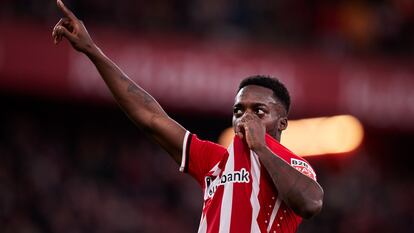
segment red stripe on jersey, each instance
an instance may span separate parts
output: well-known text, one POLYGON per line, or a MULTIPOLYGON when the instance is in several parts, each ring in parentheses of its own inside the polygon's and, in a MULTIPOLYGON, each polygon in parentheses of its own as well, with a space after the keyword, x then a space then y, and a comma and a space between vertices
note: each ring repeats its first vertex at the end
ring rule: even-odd
MULTIPOLYGON (((277 191, 270 177, 254 152, 250 151, 246 144, 236 136, 228 150, 216 144, 206 141, 199 140, 195 135, 191 135, 189 143, 189 153, 183 152, 183 164, 188 163, 184 167, 201 185, 204 190, 204 199, 203 212, 200 223, 199 233, 247 233, 272 232, 295 233, 301 219, 278 198, 277 191)), ((293 167, 315 179, 314 171, 305 160, 295 155, 270 136, 266 134, 266 143, 273 152, 293 167)))
POLYGON ((261 232, 267 232, 268 225, 271 224, 271 217, 276 203, 277 197, 277 193, 276 189, 275 189, 271 179, 268 173, 265 169, 261 169, 261 176, 260 189, 259 198, 260 206, 263 206, 259 214, 258 221, 260 223, 260 228, 261 232), (271 185, 268 184, 270 183, 271 185))
POLYGON ((215 194, 215 200, 211 199, 208 201, 208 206, 206 206, 206 209, 210 211, 207 211, 206 215, 207 221, 207 233, 218 233, 219 231, 221 207, 222 199, 224 190, 222 186, 217 189, 217 190, 215 194), (215 211, 211 211, 212 210, 217 210, 215 211))

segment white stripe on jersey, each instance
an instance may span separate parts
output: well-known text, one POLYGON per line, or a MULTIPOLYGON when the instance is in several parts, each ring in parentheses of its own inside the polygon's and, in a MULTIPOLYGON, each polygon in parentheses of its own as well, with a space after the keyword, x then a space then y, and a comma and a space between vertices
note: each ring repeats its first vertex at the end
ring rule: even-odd
MULTIPOLYGON (((200 221, 198 233, 205 233, 214 231, 217 233, 238 233, 234 231, 254 233, 261 233, 262 228, 264 232, 268 232, 279 229, 272 229, 278 222, 278 212, 283 211, 281 207, 282 201, 278 196, 274 189, 274 185, 271 179, 267 176, 262 176, 261 168, 265 169, 261 164, 258 155, 252 151, 248 152, 246 147, 240 139, 236 137, 227 150, 227 154, 210 161, 203 159, 209 156, 210 151, 219 151, 216 153, 224 153, 222 149, 218 150, 213 144, 207 143, 196 138, 190 138, 191 133, 186 133, 183 144, 183 158, 180 165, 187 170, 186 163, 190 166, 195 161, 187 155, 189 144, 195 142, 193 153, 201 153, 194 156, 198 162, 209 162, 207 169, 210 171, 205 174, 192 174, 195 178, 199 179, 208 177, 215 180, 206 188, 207 182, 203 185, 204 189, 204 199, 203 212, 200 221), (267 207, 271 203, 275 203, 269 214, 267 207), (213 191, 213 195, 208 195, 209 191, 213 191), (208 145, 208 150, 202 147, 208 145), (246 195, 248 192, 252 192, 250 196, 246 195), (236 164, 239 170, 235 171, 236 164), (213 160, 215 165, 211 167, 213 160), (240 184, 234 186, 235 182, 240 184), (234 210, 232 205, 236 205, 234 210), (266 210, 266 214, 261 212, 266 210), (267 202, 266 206, 262 205, 267 202), (216 192, 218 188, 220 192, 216 192)), ((267 140, 275 154, 280 152, 280 155, 284 162, 294 158, 300 160, 300 158, 290 152, 271 140, 267 140)), ((286 215, 286 223, 295 231, 302 218, 297 217, 289 208, 290 213, 286 215)), ((197 167, 200 163, 195 163, 196 166, 192 168, 191 172, 198 172, 197 167)))
POLYGON ((275 219, 281 203, 281 201, 278 196, 275 205, 272 212, 268 227, 267 228, 267 232, 270 232, 272 226, 275 219))
POLYGON ((251 194, 250 201, 252 207, 251 232, 253 233, 260 232, 260 229, 257 220, 258 215, 260 211, 260 204, 258 198, 260 190, 259 188, 260 186, 260 163, 257 155, 252 151, 250 151, 251 168, 252 184, 252 190, 251 194))
MULTIPOLYGON (((224 190, 223 192, 223 196, 221 206, 220 220, 219 231, 221 233, 226 233, 230 232, 231 215, 232 211, 233 187, 233 182, 230 182, 223 186, 224 190)), ((233 143, 228 147, 229 153, 229 157, 224 170, 223 174, 229 173, 229 174, 234 171, 234 150, 233 143)))
POLYGON ((186 163, 187 155, 186 156, 187 150, 187 144, 188 138, 190 134, 190 132, 188 131, 186 131, 185 136, 183 141, 182 150, 182 155, 181 164, 179 170, 180 172, 184 172, 186 163))
MULTIPOLYGON (((206 233, 207 231, 207 218, 205 214, 203 213, 200 221, 199 230, 198 228, 198 233, 206 233)), ((203 204, 203 210, 205 206, 203 204)))

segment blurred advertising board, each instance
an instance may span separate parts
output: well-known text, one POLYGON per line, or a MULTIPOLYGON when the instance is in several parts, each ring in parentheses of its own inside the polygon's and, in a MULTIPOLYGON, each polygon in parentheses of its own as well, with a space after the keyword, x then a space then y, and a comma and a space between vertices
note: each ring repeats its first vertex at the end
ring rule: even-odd
MULTIPOLYGON (((410 59, 378 57, 358 58, 312 50, 289 49, 265 45, 231 41, 202 41, 182 35, 151 35, 133 34, 123 31, 111 31, 91 27, 90 31, 98 45, 134 80, 145 88, 165 106, 180 111, 230 115, 235 93, 240 80, 250 75, 261 74, 276 76, 284 82, 291 92, 293 101, 292 116, 314 116, 330 114, 352 114, 361 119, 364 123, 379 127, 390 128, 414 129, 414 59, 410 59)), ((53 45, 50 28, 29 23, 1 22, 0 26, 3 32, 0 38, 0 91, 5 94, 39 96, 94 102, 113 103, 112 98, 91 62, 83 55, 76 52, 65 42, 58 46, 53 45)))

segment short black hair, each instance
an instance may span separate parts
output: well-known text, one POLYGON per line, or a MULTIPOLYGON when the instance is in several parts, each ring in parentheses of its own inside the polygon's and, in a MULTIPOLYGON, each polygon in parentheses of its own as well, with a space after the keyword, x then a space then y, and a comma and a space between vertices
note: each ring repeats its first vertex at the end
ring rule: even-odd
POLYGON ((276 78, 270 76, 262 75, 253 75, 255 76, 250 76, 246 78, 241 81, 238 89, 238 93, 243 87, 250 85, 256 85, 271 89, 272 90, 274 95, 282 104, 285 108, 287 113, 289 112, 290 108, 291 99, 288 91, 284 84, 282 83, 276 78))

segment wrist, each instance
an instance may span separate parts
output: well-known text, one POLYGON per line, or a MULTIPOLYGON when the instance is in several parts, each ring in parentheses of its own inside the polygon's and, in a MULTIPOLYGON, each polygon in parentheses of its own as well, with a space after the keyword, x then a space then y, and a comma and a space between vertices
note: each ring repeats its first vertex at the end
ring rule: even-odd
POLYGON ((266 144, 260 144, 251 149, 255 152, 255 153, 260 155, 261 154, 267 152, 265 151, 269 151, 269 149, 266 144))
POLYGON ((85 46, 85 47, 82 52, 89 57, 94 57, 100 54, 101 52, 101 51, 98 46, 94 43, 92 43, 94 42, 90 43, 86 45, 85 46))

